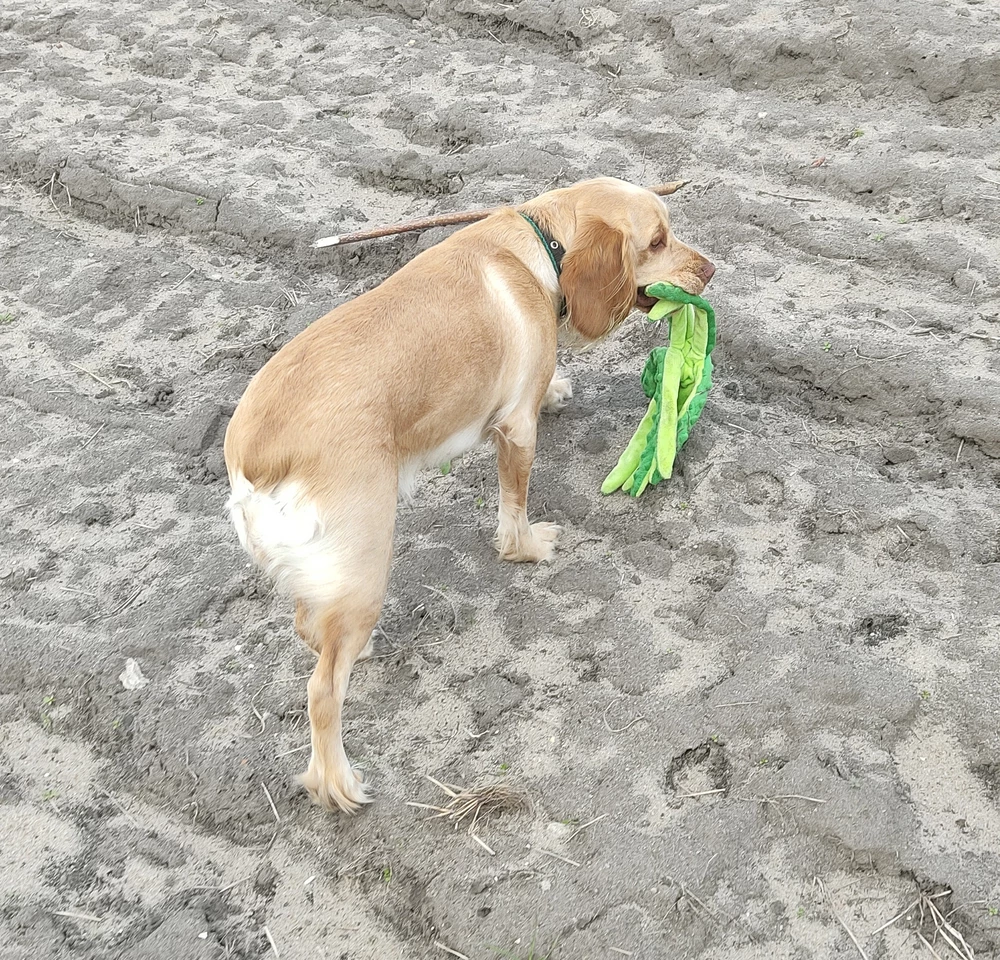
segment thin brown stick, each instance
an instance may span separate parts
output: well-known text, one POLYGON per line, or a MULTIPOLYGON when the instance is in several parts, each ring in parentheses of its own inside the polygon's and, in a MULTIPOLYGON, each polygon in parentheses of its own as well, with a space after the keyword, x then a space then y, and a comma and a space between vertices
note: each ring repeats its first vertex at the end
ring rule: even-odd
POLYGON ((838 912, 835 907, 832 899, 824 881, 820 878, 816 878, 819 886, 827 902, 831 912, 840 925, 845 931, 863 959, 864 960, 869 960, 868 956, 861 944, 853 932, 838 912))
POLYGON ((110 619, 120 613, 133 604, 140 595, 143 588, 140 586, 112 611, 110 613, 98 616, 94 615, 90 616, 86 622, 91 622, 110 619))
MULTIPOLYGON (((347 244, 440 227, 472 223, 483 219, 505 208, 493 208, 438 215, 419 219, 402 223, 321 238, 313 243, 314 248, 322 248, 347 244)), ((667 196, 675 193, 691 181, 681 180, 662 184, 649 188, 654 193, 660 196, 667 196)))
POLYGON ((412 801, 407 801, 406 805, 416 808, 421 809, 431 810, 436 812, 438 816, 446 816, 450 817, 453 814, 451 809, 424 803, 412 801))
MULTIPOLYGON (((715 908, 711 907, 689 889, 686 885, 670 876, 664 878, 666 883, 679 887, 683 896, 687 897, 699 906, 707 913, 713 916, 717 916, 718 912, 715 908)), ((728 913, 724 915, 730 916, 728 913)))
MULTIPOLYGON (((102 378, 78 364, 74 362, 70 362, 68 365, 86 374, 102 385, 109 389, 114 389, 114 383, 102 378)), ((124 381, 116 381, 120 383, 124 381)))
POLYGON ((280 825, 281 820, 271 795, 265 784, 261 781, 261 786, 274 816, 276 822, 280 825))
POLYGON ((871 933, 872 938, 884 930, 888 928, 897 922, 913 909, 919 905, 919 899, 915 900, 891 919, 871 933))
POLYGON ((787 195, 779 193, 773 193, 769 191, 757 189, 756 193, 779 198, 799 202, 810 202, 808 203, 822 202, 821 198, 808 198, 797 196, 787 195))
POLYGON ((106 423, 102 423, 102 425, 91 435, 84 441, 81 442, 81 447, 85 448, 91 443, 104 428, 106 425, 106 423))
POLYGON ((224 892, 232 889, 254 879, 255 874, 252 874, 224 886, 198 886, 189 888, 194 891, 203 891, 224 892))
POLYGON ((941 956, 927 940, 919 930, 916 934, 920 940, 928 949, 936 960, 942 960, 941 956))
POLYGON ((608 731, 615 734, 627 730, 638 722, 647 720, 643 715, 636 715, 623 725, 619 727, 612 727, 608 720, 608 714, 614 706, 625 698, 623 697, 618 697, 609 704, 604 713, 603 717, 604 725, 608 731))
POLYGON ((95 789, 101 792, 117 806, 120 811, 130 823, 138 829, 141 825, 128 812, 121 802, 114 797, 109 791, 99 785, 95 785, 95 789))
POLYGON ((496 856, 496 851, 489 846, 486 842, 475 833, 470 830, 469 835, 472 839, 485 849, 491 856, 496 856))
POLYGON ((972 949, 958 930, 950 924, 933 901, 950 894, 951 890, 944 890, 932 896, 925 896, 924 899, 931 914, 935 927, 935 934, 941 937, 948 945, 955 954, 965 960, 974 960, 974 953, 972 949))
POLYGON ((561 861, 578 868, 582 866, 580 863, 562 855, 543 848, 537 848, 537 852, 561 861))
POLYGON ((459 952, 448 947, 439 941, 435 941, 434 946, 448 954, 461 960, 470 960, 470 958, 466 955, 459 952))
POLYGON ((608 817, 608 814, 603 814, 582 824, 568 837, 566 842, 568 843, 590 826, 608 817))

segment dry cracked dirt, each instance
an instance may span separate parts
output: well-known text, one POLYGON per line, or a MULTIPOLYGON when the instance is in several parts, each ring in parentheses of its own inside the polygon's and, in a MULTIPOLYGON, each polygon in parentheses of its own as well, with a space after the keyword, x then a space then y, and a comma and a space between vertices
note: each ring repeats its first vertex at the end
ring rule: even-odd
POLYGON ((0 11, 0 952, 9 960, 265 958, 782 959, 1000 958, 1000 360, 1000 11, 983 0, 798 2, 455 0, 116 2, 7 0, 0 11), (635 317, 599 348, 561 358, 576 387, 568 409, 544 421, 530 499, 532 516, 564 524, 562 547, 549 567, 502 565, 491 547, 497 496, 494 460, 486 448, 425 479, 398 526, 394 572, 375 659, 356 670, 347 709, 347 747, 374 785, 378 802, 353 820, 313 808, 292 781, 306 761, 305 679, 312 657, 293 634, 290 606, 249 569, 224 514, 223 429, 250 376, 298 330, 440 238, 441 232, 314 252, 316 236, 433 213, 520 201, 553 186, 604 173, 643 183, 691 179, 670 202, 676 231, 713 257, 720 337, 714 393, 673 477, 636 502, 597 491, 646 406, 637 381, 646 354, 664 335, 635 317), (411 805, 447 799, 428 777, 460 785, 501 783, 526 792, 530 808, 458 827, 411 805), (118 678, 133 658, 149 683, 129 691, 118 678))

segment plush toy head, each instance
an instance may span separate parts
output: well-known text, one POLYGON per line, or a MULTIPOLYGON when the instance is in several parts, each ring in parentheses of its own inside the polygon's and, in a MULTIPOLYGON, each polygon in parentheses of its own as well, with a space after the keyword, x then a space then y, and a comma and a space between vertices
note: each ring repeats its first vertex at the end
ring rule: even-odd
POLYGON ((643 392, 651 399, 647 412, 615 468, 606 479, 601 489, 606 495, 620 488, 637 498, 646 488, 671 475, 675 456, 687 439, 705 404, 711 383, 712 367, 711 355, 716 339, 714 310, 706 300, 667 283, 655 283, 646 287, 645 294, 656 301, 649 311, 650 321, 667 319, 669 323, 669 347, 653 349, 642 374, 643 392))

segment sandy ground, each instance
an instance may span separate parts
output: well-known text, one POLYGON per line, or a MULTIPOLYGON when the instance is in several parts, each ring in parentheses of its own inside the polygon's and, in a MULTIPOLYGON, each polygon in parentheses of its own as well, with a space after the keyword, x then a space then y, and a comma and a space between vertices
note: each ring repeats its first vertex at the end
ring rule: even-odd
POLYGON ((6 0, 0 13, 0 950, 4 958, 535 958, 991 958, 1000 956, 1000 461, 1000 217, 1000 15, 992 2, 640 2, 375 0, 365 3, 211 0, 200 3, 6 0), (440 233, 315 253, 313 238, 368 223, 513 201, 599 173, 650 183, 684 176, 694 182, 671 203, 676 230, 720 265, 711 290, 720 321, 716 389, 675 476, 635 503, 597 490, 645 408, 637 374, 662 333, 635 318, 595 351, 563 358, 577 391, 569 408, 544 422, 531 495, 532 516, 566 526, 556 562, 540 569, 498 563, 491 545, 497 494, 493 459, 485 449, 426 479, 398 525, 397 558, 376 659, 356 671, 348 706, 347 751, 367 768, 378 802, 355 820, 314 809, 291 782, 306 760, 305 680, 312 658, 293 636, 289 606, 250 571, 223 514, 222 431, 248 379, 295 331, 396 268, 440 233), (483 842, 406 804, 442 801, 427 775, 456 784, 502 782, 527 791, 532 808, 479 824, 483 842), (118 679, 131 657, 150 682, 131 691, 118 679))

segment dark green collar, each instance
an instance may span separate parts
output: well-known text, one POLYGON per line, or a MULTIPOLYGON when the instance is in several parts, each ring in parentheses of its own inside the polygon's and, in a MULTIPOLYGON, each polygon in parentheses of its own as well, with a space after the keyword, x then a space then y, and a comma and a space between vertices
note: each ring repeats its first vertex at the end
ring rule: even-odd
POLYGON ((566 250, 559 241, 548 235, 542 230, 533 218, 522 212, 520 214, 532 227, 539 239, 542 243, 549 257, 558 279, 561 273, 561 263, 566 250))

